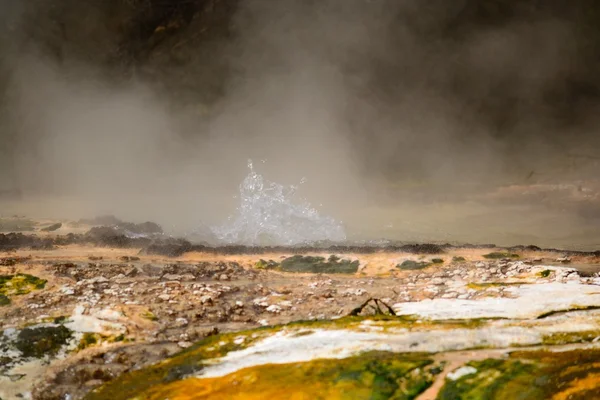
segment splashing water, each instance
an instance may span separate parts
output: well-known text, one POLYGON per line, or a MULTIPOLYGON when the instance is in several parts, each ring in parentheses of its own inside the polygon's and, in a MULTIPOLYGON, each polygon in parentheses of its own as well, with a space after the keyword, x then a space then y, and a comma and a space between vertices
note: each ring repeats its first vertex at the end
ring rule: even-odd
POLYGON ((293 197, 297 189, 295 185, 287 186, 268 181, 255 171, 251 159, 248 163, 250 172, 240 185, 240 193, 241 205, 237 208, 238 214, 234 217, 230 217, 227 223, 211 228, 214 234, 221 242, 249 245, 290 245, 305 244, 323 241, 343 241, 347 238, 342 224, 331 217, 319 215, 318 211, 305 201, 292 202, 293 197))

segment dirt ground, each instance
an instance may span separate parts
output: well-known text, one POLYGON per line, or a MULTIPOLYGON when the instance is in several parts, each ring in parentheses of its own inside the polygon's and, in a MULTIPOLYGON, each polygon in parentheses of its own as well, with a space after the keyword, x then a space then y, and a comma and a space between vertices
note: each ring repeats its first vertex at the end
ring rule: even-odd
MULTIPOLYGON (((2 399, 25 397, 59 399, 68 394, 73 398, 81 398, 86 392, 128 371, 151 364, 192 345, 195 341, 217 333, 239 331, 302 320, 327 320, 346 316, 370 298, 376 298, 386 305, 430 299, 473 299, 511 296, 502 286, 514 282, 584 281, 592 279, 600 260, 596 253, 578 253, 530 248, 508 249, 478 247, 414 248, 410 251, 380 249, 361 253, 349 250, 337 252, 326 249, 302 250, 302 255, 296 255, 296 249, 279 250, 257 249, 257 254, 220 253, 214 250, 185 252, 175 257, 153 254, 136 247, 102 247, 86 244, 60 244, 41 249, 24 246, 0 251, 0 277, 33 277, 46 281, 43 287, 26 287, 18 292, 7 290, 8 303, 0 307, 0 331, 21 333, 29 327, 64 325, 74 332, 75 347, 49 357, 42 358, 41 363, 15 368, 19 361, 6 356, 0 371, 6 381, 2 399), (281 269, 282 261, 295 257, 320 257, 326 261, 333 257, 356 267, 354 273, 335 273, 336 263, 328 273, 290 273, 281 269), (584 274, 547 272, 539 265, 583 265, 584 274), (472 286, 456 286, 451 282, 465 282, 472 286)), ((36 237, 57 239, 65 235, 64 228, 60 234, 36 232, 36 237)))

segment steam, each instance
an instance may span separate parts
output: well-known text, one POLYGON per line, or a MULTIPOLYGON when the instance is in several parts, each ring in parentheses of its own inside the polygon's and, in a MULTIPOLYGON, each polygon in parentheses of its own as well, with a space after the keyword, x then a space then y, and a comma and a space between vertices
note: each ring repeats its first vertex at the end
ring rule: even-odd
POLYGON ((588 154, 600 141, 595 134, 597 101, 593 94, 582 97, 573 81, 592 87, 596 79, 587 66, 592 56, 582 40, 590 40, 590 24, 574 4, 572 13, 549 6, 541 11, 514 7, 491 16, 475 3, 380 0, 318 1, 223 0, 218 2, 177 2, 152 6, 154 0, 79 3, 68 1, 19 3, 3 0, 0 4, 5 30, 0 33, 0 88, 4 89, 0 109, 0 192, 19 191, 23 197, 16 201, 2 200, 2 213, 75 218, 111 213, 128 220, 154 220, 176 235, 223 222, 238 204, 231 195, 244 177, 246 159, 265 160, 264 175, 285 185, 308 178, 300 193, 323 214, 346 223, 349 238, 374 239, 383 236, 402 240, 526 242, 573 245, 575 238, 548 237, 548 227, 565 229, 565 235, 593 229, 594 211, 581 219, 571 208, 563 218, 556 215, 564 204, 544 206, 525 202, 510 207, 481 199, 500 185, 591 181, 597 166, 590 160, 570 169, 570 153, 588 154))

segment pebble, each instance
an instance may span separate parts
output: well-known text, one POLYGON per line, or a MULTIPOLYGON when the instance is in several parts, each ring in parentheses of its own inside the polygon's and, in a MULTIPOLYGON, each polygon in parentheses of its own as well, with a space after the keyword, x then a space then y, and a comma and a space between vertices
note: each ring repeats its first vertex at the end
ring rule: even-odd
POLYGON ((276 305, 271 305, 266 308, 266 311, 277 314, 281 312, 282 310, 282 308, 280 306, 276 305))
POLYGON ((180 317, 175 320, 175 323, 177 327, 184 327, 188 325, 189 323, 189 321, 187 319, 183 318, 180 317))

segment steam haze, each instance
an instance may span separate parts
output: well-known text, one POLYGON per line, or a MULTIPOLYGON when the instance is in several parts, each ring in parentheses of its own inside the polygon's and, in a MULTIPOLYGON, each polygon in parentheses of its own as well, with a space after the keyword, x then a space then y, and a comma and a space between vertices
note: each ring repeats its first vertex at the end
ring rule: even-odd
POLYGON ((593 18, 600 10, 594 2, 578 1, 554 7, 543 2, 492 1, 300 0, 144 1, 96 0, 85 3, 66 0, 25 2, 0 0, 1 39, 0 192, 22 194, 22 199, 6 199, 4 211, 63 218, 78 218, 110 213, 134 221, 154 220, 176 234, 221 221, 235 211, 237 186, 247 172, 246 161, 253 158, 258 171, 274 181, 291 184, 308 179, 298 192, 324 213, 345 221, 351 238, 433 241, 465 241, 581 247, 600 246, 597 223, 600 219, 598 172, 598 103, 600 92, 597 57, 600 33, 593 18), (511 185, 536 186, 512 197, 511 185))

